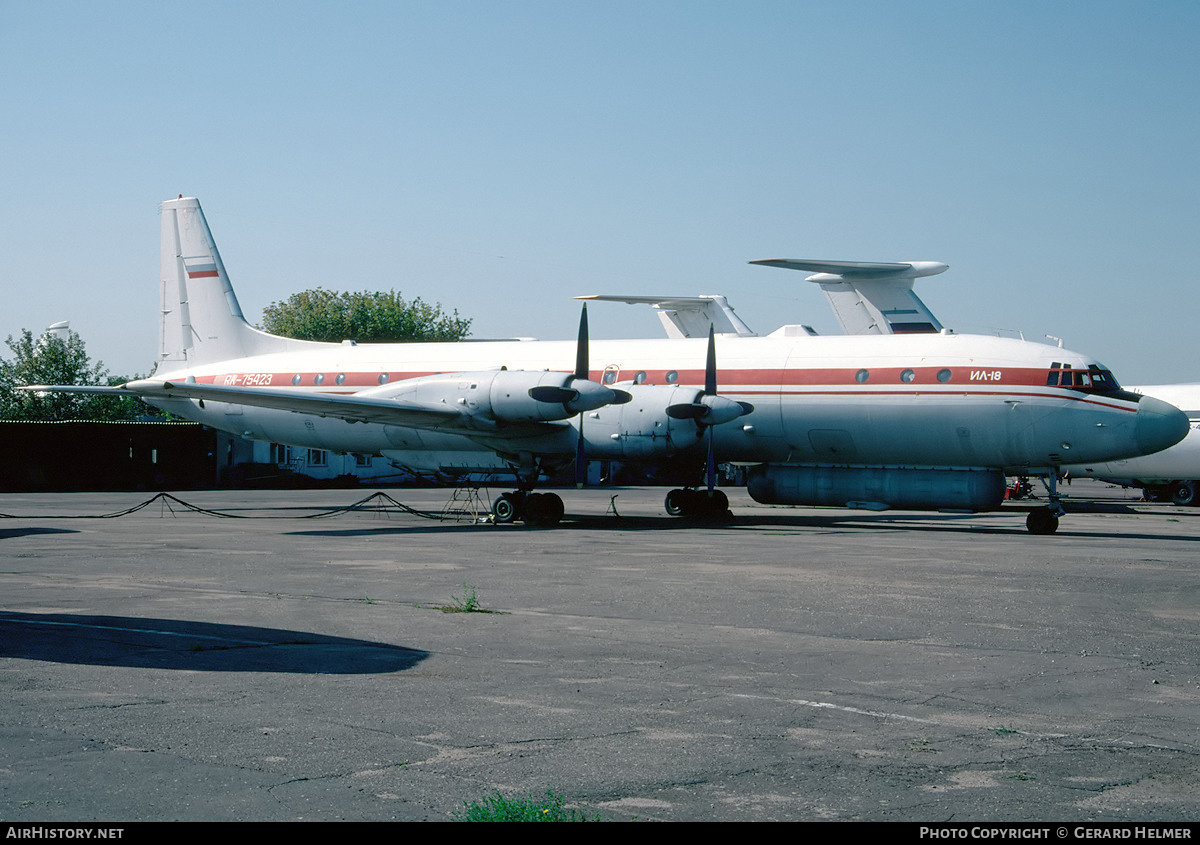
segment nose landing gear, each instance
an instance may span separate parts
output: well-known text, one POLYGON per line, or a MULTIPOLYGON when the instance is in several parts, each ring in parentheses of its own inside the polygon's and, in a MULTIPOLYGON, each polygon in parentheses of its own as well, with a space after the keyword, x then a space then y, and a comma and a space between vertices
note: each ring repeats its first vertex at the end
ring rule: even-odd
POLYGON ((1047 491, 1048 503, 1046 507, 1032 509, 1028 514, 1026 522, 1028 533, 1040 535, 1048 535, 1056 532, 1059 524, 1059 518, 1065 514, 1065 510, 1062 505, 1057 490, 1057 474, 1052 472, 1041 479, 1047 491))
POLYGON ((1041 507, 1029 511, 1026 522, 1028 532, 1032 534, 1043 535, 1056 533, 1059 523, 1059 517, 1048 507, 1041 507))

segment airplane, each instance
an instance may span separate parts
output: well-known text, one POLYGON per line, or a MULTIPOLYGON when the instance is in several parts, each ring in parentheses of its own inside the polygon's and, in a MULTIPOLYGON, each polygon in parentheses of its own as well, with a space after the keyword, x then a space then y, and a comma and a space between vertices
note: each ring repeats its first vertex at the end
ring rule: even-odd
MULTIPOLYGON (((1091 357, 1035 343, 939 330, 883 336, 817 336, 807 327, 786 325, 766 336, 754 336, 732 319, 698 338, 692 324, 682 338, 589 341, 585 303, 576 342, 525 340, 390 344, 324 343, 276 337, 252 327, 245 319, 197 198, 162 202, 159 351, 153 375, 115 387, 31 386, 26 390, 134 394, 170 413, 252 439, 348 453, 381 454, 400 465, 442 472, 511 472, 517 488, 493 502, 494 521, 553 526, 565 512, 558 494, 534 492, 542 479, 574 463, 580 484, 589 459, 656 462, 671 458, 694 461, 698 483, 666 493, 668 513, 699 518, 727 515, 728 499, 714 484, 716 462, 749 464, 748 492, 759 503, 966 511, 996 510, 1004 497, 1006 472, 1051 478, 1050 504, 1030 512, 1025 525, 1032 534, 1053 534, 1064 511, 1052 485, 1061 464, 1082 461, 1113 461, 1158 451, 1179 441, 1188 430, 1187 416, 1166 402, 1121 390, 1113 375, 1091 357), (1054 359, 1081 362, 1066 370, 1054 359)), ((720 301, 676 302, 674 310, 720 312, 720 301)), ((936 272, 935 262, 891 266, 887 273, 936 272)), ((929 321, 922 313, 893 323, 929 321)))
MULTIPOLYGON (((933 262, 915 262, 908 264, 876 264, 865 262, 828 262, 776 259, 750 263, 783 268, 817 272, 804 280, 820 284, 845 334, 886 334, 940 330, 941 325, 911 289, 915 278, 942 273, 948 266, 933 262)), ((1166 499, 1178 505, 1200 504, 1200 383, 1129 387, 1130 392, 1153 397, 1183 409, 1190 421, 1190 430, 1182 441, 1158 453, 1113 461, 1062 465, 1061 471, 1075 477, 1090 477, 1127 487, 1143 487, 1147 498, 1166 499)), ((1072 369, 1072 365, 1052 362, 1052 369, 1072 369)), ((732 310, 722 297, 723 307, 732 310)))

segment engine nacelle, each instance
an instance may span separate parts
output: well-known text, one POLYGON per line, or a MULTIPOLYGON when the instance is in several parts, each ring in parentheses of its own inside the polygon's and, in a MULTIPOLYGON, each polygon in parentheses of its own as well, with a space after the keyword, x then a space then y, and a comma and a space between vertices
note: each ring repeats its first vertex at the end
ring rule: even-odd
POLYGON ((515 423, 566 420, 583 411, 601 407, 619 399, 616 392, 597 383, 576 378, 570 373, 548 371, 496 370, 475 372, 439 374, 419 377, 371 391, 372 395, 389 397, 434 406, 443 405, 481 422, 515 423))
POLYGON ((754 500, 763 504, 812 505, 882 509, 987 511, 999 508, 1004 496, 1005 476, 1000 470, 913 469, 892 467, 831 467, 788 465, 761 465, 752 469, 747 481, 747 491, 754 500))
POLYGON ((667 457, 696 446, 702 439, 704 428, 695 419, 677 418, 668 414, 667 409, 673 406, 696 404, 704 392, 698 388, 666 385, 622 385, 622 389, 633 398, 623 404, 614 404, 582 415, 581 420, 589 458, 636 459, 667 457))

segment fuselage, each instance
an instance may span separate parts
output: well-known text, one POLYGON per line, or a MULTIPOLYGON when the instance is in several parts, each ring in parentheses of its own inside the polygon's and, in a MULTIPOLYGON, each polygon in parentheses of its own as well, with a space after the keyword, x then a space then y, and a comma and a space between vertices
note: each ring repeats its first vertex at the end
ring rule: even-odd
MULTIPOLYGON (((1085 355, 1038 343, 948 332, 907 336, 813 336, 784 329, 765 337, 719 337, 717 343, 720 395, 754 405, 752 413, 714 428, 716 456, 721 462, 983 468, 1020 472, 1088 461, 1114 461, 1165 448, 1181 438, 1180 413, 1166 404, 1121 391, 1109 373, 1085 355)), ((691 420, 668 420, 660 411, 704 385, 705 343, 693 339, 593 340, 590 379, 631 392, 634 402, 603 407, 519 438, 339 420, 280 410, 196 400, 155 401, 172 413, 255 439, 333 451, 384 454, 403 464, 424 469, 502 466, 520 451, 572 454, 581 418, 588 458, 649 459, 697 448, 701 433, 691 420)), ((506 341, 427 344, 307 344, 296 350, 156 372, 155 380, 352 394, 440 373, 459 374, 501 369, 569 371, 576 345, 568 341, 506 341)), ((449 374, 444 403, 469 408, 472 401, 469 377, 457 388, 449 374)))

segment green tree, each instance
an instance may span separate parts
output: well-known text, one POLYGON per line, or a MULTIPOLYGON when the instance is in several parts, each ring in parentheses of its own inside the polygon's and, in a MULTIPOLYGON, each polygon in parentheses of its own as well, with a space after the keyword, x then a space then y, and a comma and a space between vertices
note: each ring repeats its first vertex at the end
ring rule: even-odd
POLYGON ((294 294, 285 301, 272 303, 264 309, 262 328, 270 333, 298 339, 334 342, 349 340, 361 342, 446 341, 460 340, 469 334, 471 320, 459 317, 458 312, 446 314, 440 305, 431 305, 418 298, 408 302, 397 292, 335 292, 318 288, 294 294))
POLYGON ((129 379, 110 376, 101 362, 91 363, 83 341, 76 332, 70 330, 65 338, 49 331, 35 338, 30 330, 24 328, 18 337, 8 336, 6 343, 13 356, 11 360, 0 357, 0 419, 34 421, 75 420, 131 420, 152 412, 137 398, 89 394, 35 394, 14 390, 19 386, 43 384, 50 385, 93 385, 110 386, 123 383, 129 379))

